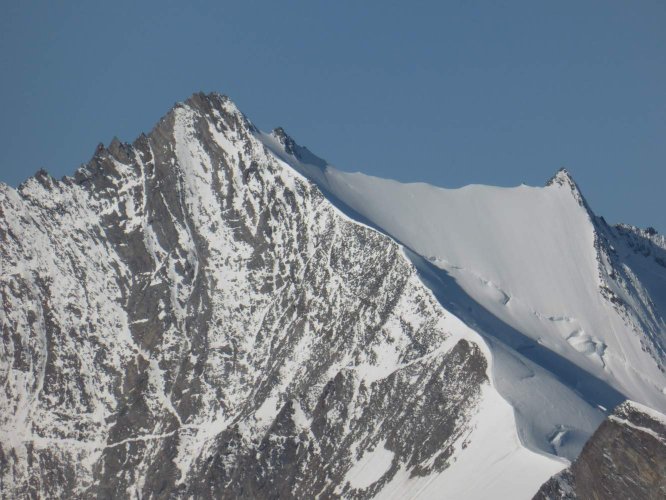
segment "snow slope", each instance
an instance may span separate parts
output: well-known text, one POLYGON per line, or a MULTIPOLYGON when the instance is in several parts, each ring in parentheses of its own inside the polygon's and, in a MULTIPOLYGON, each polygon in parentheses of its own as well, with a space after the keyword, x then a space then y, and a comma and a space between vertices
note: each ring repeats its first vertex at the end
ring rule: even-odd
POLYGON ((666 268, 663 264, 663 238, 654 234, 651 241, 632 228, 612 228, 592 213, 571 176, 562 169, 543 187, 520 186, 513 188, 472 185, 457 189, 445 189, 421 183, 406 184, 356 173, 341 172, 294 143, 282 130, 261 136, 270 149, 316 183, 342 210, 386 233, 407 247, 424 280, 433 290, 443 306, 485 337, 494 357, 493 379, 498 390, 514 406, 521 440, 532 449, 574 459, 607 411, 629 397, 662 411, 666 408, 664 365, 666 268))

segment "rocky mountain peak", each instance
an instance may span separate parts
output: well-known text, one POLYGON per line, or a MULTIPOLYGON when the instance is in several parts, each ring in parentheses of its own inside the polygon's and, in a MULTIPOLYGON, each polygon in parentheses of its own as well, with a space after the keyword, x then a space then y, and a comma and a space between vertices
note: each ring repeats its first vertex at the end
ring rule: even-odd
POLYGON ((285 130, 281 127, 277 127, 270 133, 278 142, 284 148, 285 152, 291 155, 296 155, 296 151, 297 145, 291 136, 288 135, 285 130))
MULTIPOLYGON (((396 242, 341 215, 316 188, 266 147, 247 118, 224 95, 199 93, 173 108, 149 134, 139 137, 131 146, 118 140, 103 148, 70 181, 53 183, 45 173, 0 199, 3 390, 0 394, 0 496, 83 497, 139 496, 144 497, 273 497, 276 491, 290 496, 370 497, 396 479, 402 469, 421 477, 440 474, 473 438, 471 419, 488 406, 489 381, 487 356, 475 334, 449 329, 446 315, 396 242), (369 478, 356 478, 353 464, 382 453, 380 464, 369 478)), ((504 419, 502 429, 512 436, 511 419, 504 419)), ((306 149, 294 147, 292 155, 305 158, 306 149)))
POLYGON ((299 145, 282 127, 277 127, 269 134, 271 138, 279 144, 282 152, 290 156, 299 163, 315 167, 315 170, 303 171, 300 165, 294 165, 296 168, 307 176, 315 179, 319 177, 322 171, 328 165, 326 161, 312 153, 307 147, 299 145))
POLYGON ((228 96, 215 92, 209 93, 197 92, 181 103, 176 104, 175 109, 184 105, 199 112, 203 116, 215 121, 220 119, 228 126, 233 128, 238 127, 246 128, 253 131, 258 131, 251 122, 228 96))
POLYGON ((570 173, 566 168, 562 167, 546 182, 546 187, 553 186, 559 186, 569 190, 576 201, 582 206, 587 207, 587 204, 582 194, 580 189, 570 173))

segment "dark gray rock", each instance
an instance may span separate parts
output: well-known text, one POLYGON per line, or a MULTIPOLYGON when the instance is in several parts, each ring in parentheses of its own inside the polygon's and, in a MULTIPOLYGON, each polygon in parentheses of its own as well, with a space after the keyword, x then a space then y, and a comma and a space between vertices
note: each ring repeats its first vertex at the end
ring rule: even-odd
POLYGON ((644 500, 666 498, 666 417, 631 402, 626 402, 617 408, 614 412, 598 429, 585 446, 581 454, 570 468, 555 476, 543 485, 535 496, 535 500, 578 499, 588 499, 603 500, 613 498, 644 500))

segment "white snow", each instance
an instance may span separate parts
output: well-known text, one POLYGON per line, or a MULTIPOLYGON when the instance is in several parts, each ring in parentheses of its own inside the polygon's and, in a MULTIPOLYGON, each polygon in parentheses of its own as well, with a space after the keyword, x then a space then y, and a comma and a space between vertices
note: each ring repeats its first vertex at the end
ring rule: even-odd
POLYGON ((349 482, 352 487, 358 489, 365 489, 381 479, 384 474, 390 469, 395 454, 391 451, 385 448, 386 441, 382 441, 375 446, 374 450, 366 453, 360 458, 346 474, 345 480, 349 482))

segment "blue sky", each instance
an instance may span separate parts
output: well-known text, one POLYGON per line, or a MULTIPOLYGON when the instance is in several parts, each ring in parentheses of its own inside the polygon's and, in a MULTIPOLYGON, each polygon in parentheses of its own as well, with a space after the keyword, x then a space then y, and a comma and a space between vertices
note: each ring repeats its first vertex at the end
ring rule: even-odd
POLYGON ((276 2, 4 2, 0 25, 0 90, 3 97, 0 118, 0 180, 15 186, 42 166, 59 178, 89 159, 98 142, 108 144, 114 135, 129 142, 152 125, 176 102, 199 90, 221 92, 229 95, 260 129, 282 126, 298 141, 340 168, 406 181, 423 181, 449 188, 474 183, 510 186, 522 183, 541 186, 561 165, 570 169, 595 211, 612 221, 666 229, 666 1, 606 1, 294 2, 276 2))

